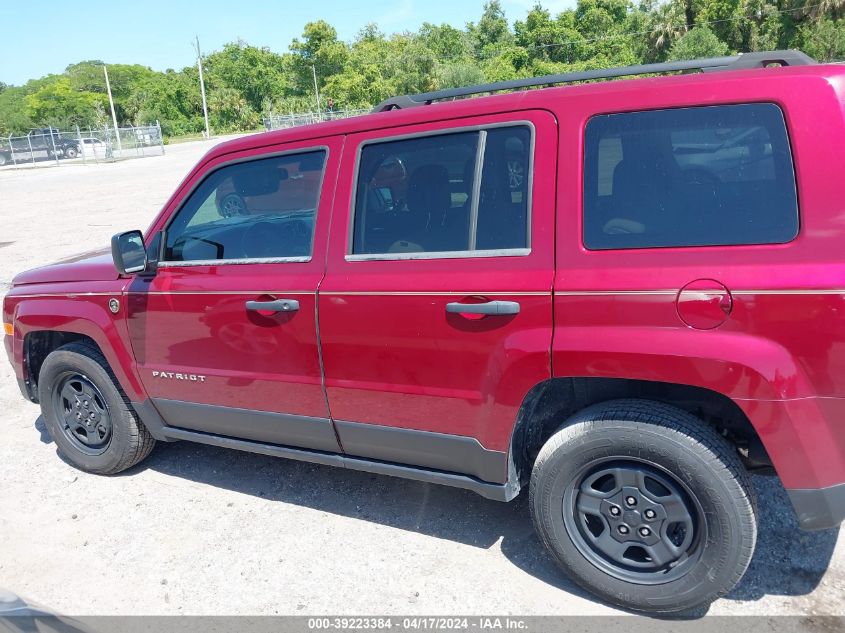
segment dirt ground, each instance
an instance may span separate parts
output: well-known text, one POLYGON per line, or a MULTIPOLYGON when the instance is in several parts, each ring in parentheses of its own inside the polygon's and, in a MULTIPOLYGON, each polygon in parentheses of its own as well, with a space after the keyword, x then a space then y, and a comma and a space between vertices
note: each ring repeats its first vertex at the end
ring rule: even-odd
MULTIPOLYGON (((510 504, 499 504, 460 490, 185 443, 159 445, 147 462, 117 477, 98 477, 79 472, 61 460, 45 430, 38 407, 21 399, 9 363, 0 358, 0 483, 0 587, 54 610, 71 615, 118 614, 500 614, 529 615, 614 613, 576 588, 545 555, 531 528, 525 493, 510 504)), ((0 171, 0 295, 17 272, 105 244, 119 230, 146 228, 169 194, 211 143, 199 142, 168 147, 166 155, 112 164, 0 171)), ((710 607, 709 614, 845 614, 845 547, 837 531, 801 533, 778 480, 756 477, 760 511, 760 539, 750 570, 736 590, 710 607)))

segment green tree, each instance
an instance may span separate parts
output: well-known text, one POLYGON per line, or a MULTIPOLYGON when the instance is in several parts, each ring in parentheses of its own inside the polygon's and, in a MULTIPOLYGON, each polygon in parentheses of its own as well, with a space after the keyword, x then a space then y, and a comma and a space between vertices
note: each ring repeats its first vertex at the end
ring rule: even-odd
MULTIPOLYGON (((386 62, 392 53, 390 46, 382 34, 373 27, 366 27, 359 35, 357 39, 351 46, 343 72, 332 75, 326 79, 323 90, 323 96, 333 99, 339 108, 365 108, 391 95, 393 88, 386 62)), ((311 102, 309 109, 314 108, 313 88, 310 92, 311 102)))
POLYGON ((488 0, 484 5, 482 15, 477 25, 472 23, 467 24, 467 30, 473 44, 476 57, 480 59, 494 55, 511 44, 513 40, 513 35, 510 30, 504 11, 499 0, 488 0))
POLYGON ((799 30, 798 37, 801 47, 808 55, 820 61, 831 61, 845 58, 845 19, 834 20, 823 18, 816 22, 811 22, 804 25, 799 30))
POLYGON ((554 20, 548 10, 537 4, 529 12, 524 21, 517 20, 514 25, 516 45, 525 50, 530 60, 536 60, 569 63, 584 59, 590 51, 583 35, 575 27, 575 13, 570 11, 559 14, 554 20))
POLYGON ((632 8, 628 0, 579 0, 573 15, 573 25, 586 39, 587 47, 584 54, 579 57, 579 67, 592 68, 627 65, 641 61, 632 47, 628 29, 629 12, 632 8))
POLYGON ((294 39, 289 48, 294 56, 294 70, 296 74, 298 90, 302 93, 313 91, 313 73, 316 72, 318 84, 320 87, 333 75, 343 72, 349 56, 349 52, 347 44, 337 39, 337 31, 329 24, 322 20, 310 22, 305 25, 301 39, 294 39))
POLYGON ((170 70, 164 73, 156 73, 141 82, 127 103, 127 111, 131 122, 136 125, 147 124, 158 120, 161 124, 163 133, 168 136, 199 132, 204 127, 197 71, 192 67, 181 72, 170 70))
POLYGON ((7 137, 11 134, 18 134, 26 131, 35 125, 26 106, 26 89, 22 87, 9 86, 0 93, 0 136, 7 137))
POLYGON ((485 74, 475 63, 465 62, 467 63, 455 63, 438 65, 435 72, 435 89, 442 89, 466 86, 483 83, 487 81, 485 74))
MULTIPOLYGON (((125 123, 129 121, 130 117, 127 110, 127 101, 141 83, 156 73, 149 68, 141 65, 115 64, 108 64, 109 79, 117 117, 120 123, 125 123)), ((104 62, 97 60, 88 60, 67 66, 64 74, 70 81, 72 90, 77 91, 106 95, 107 91, 103 69, 104 62)))
POLYGON ((845 0, 804 0, 804 10, 802 14, 809 17, 812 21, 819 21, 825 18, 835 19, 841 17, 845 14, 845 0))
POLYGON ((388 41, 389 47, 388 57, 385 62, 388 77, 391 83, 394 93, 402 94, 425 92, 434 88, 434 75, 436 60, 435 54, 425 45, 425 41, 418 36, 411 34, 393 35, 388 41))
POLYGON ((427 22, 422 25, 419 33, 425 45, 440 63, 447 63, 456 62, 468 59, 472 52, 471 43, 467 33, 447 24, 436 25, 427 22))
POLYGON ((260 115, 250 107, 249 103, 239 91, 229 87, 222 87, 210 94, 208 101, 208 106, 210 118, 210 124, 215 130, 227 132, 252 129, 258 127, 260 123, 260 115))
POLYGON ((692 29, 678 40, 672 47, 669 56, 671 60, 687 60, 728 55, 729 50, 728 45, 722 41, 707 26, 699 26, 692 29))
POLYGON ((295 81, 283 56, 273 52, 266 48, 258 48, 239 41, 224 45, 223 49, 209 54, 204 61, 209 93, 209 98, 218 90, 224 92, 226 96, 220 99, 224 102, 232 102, 232 91, 238 94, 256 115, 261 113, 267 100, 273 101, 283 97, 295 81))
POLYGON ((61 76, 25 97, 28 116, 39 125, 52 125, 60 127, 69 127, 75 125, 87 125, 92 123, 96 117, 96 103, 102 104, 107 100, 101 95, 93 92, 72 90, 70 78, 61 76))
POLYGON ((729 49, 738 50, 747 50, 749 43, 751 22, 746 14, 746 0, 708 0, 702 2, 699 9, 696 13, 694 24, 706 25, 718 39, 727 44, 729 49))
POLYGON ((686 8, 683 2, 673 1, 654 7, 649 13, 649 17, 647 21, 648 31, 645 37, 648 44, 648 48, 654 55, 653 61, 663 60, 675 41, 688 32, 686 8))
POLYGON ((522 76, 521 70, 527 68, 528 64, 528 56, 524 49, 514 47, 510 47, 496 56, 483 60, 481 64, 481 68, 488 81, 494 82, 512 80, 522 76))

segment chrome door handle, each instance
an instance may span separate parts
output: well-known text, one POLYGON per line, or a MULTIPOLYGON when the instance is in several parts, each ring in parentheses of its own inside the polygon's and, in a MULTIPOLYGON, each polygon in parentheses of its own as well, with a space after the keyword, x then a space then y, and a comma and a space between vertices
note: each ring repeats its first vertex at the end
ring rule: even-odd
POLYGON ((245 306, 247 310, 252 311, 293 312, 299 310, 299 303, 297 300, 285 299, 277 299, 279 300, 265 301, 246 301, 245 306))
POLYGON ((519 313, 520 309, 520 303, 511 301, 490 301, 483 303, 468 303, 452 302, 446 304, 446 313, 455 313, 493 315, 514 315, 519 313))

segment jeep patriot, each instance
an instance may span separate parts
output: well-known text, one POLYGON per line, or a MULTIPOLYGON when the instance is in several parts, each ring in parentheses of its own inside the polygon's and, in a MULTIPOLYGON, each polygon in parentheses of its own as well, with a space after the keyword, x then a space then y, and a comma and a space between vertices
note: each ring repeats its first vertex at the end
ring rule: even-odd
POLYGON ((107 252, 18 274, 3 302, 4 343, 25 398, 40 403, 48 430, 63 457, 87 472, 111 475, 140 463, 158 442, 186 440, 464 488, 506 502, 527 488, 534 525, 549 554, 576 582, 612 604, 645 612, 679 612, 711 601, 731 590, 749 566, 757 535, 757 513, 749 472, 777 474, 804 529, 836 527, 845 517, 845 203, 842 193, 842 158, 845 141, 845 67, 818 64, 798 51, 783 51, 541 77, 393 98, 366 116, 244 137, 214 147, 187 176, 147 230, 117 234, 107 252), (595 81, 644 74, 624 81, 595 81))

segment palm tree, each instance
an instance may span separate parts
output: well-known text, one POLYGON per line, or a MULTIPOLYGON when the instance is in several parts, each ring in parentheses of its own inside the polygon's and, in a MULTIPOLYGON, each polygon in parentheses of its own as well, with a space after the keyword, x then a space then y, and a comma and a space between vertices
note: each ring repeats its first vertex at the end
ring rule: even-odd
POLYGON ((798 13, 803 17, 808 18, 813 21, 817 21, 826 16, 834 19, 842 16, 845 11, 845 0, 803 0, 803 10, 798 13))
POLYGON ((674 0, 658 7, 655 12, 651 26, 652 30, 649 36, 651 46, 657 50, 662 51, 669 48, 672 42, 686 33, 693 23, 688 16, 688 8, 689 0, 674 0))

